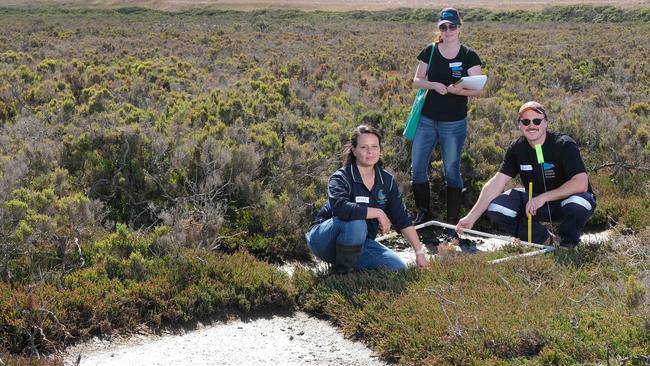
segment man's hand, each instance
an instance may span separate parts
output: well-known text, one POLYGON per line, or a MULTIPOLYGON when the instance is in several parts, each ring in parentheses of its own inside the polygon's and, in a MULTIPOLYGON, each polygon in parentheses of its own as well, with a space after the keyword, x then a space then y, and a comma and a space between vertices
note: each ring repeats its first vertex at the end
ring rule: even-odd
POLYGON ((538 209, 544 206, 545 203, 547 202, 543 194, 533 198, 533 199, 527 202, 525 211, 527 215, 535 216, 538 209))
POLYGON ((425 268, 428 266, 428 262, 426 258, 425 254, 419 254, 421 255, 416 255, 416 263, 419 268, 425 268))
POLYGON ((471 229, 475 223, 476 220, 469 217, 470 216, 466 216, 459 220, 459 221, 456 226, 456 231, 458 234, 462 234, 465 228, 466 229, 471 229))

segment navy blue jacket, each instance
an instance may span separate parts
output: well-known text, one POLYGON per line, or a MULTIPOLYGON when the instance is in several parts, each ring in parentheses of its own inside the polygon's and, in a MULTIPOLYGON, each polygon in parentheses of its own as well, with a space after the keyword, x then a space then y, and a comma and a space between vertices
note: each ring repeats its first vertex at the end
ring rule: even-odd
MULTIPOLYGON (((397 183, 392 175, 382 168, 375 166, 375 184, 371 191, 367 189, 363 182, 356 164, 350 164, 339 169, 330 177, 328 187, 328 200, 319 212, 311 227, 333 217, 337 217, 343 221, 362 220, 366 219, 368 207, 383 209, 390 220, 394 229, 400 230, 412 225, 399 191, 397 183)), ((368 231, 367 237, 373 239, 377 236, 379 223, 377 219, 366 220, 368 231)))

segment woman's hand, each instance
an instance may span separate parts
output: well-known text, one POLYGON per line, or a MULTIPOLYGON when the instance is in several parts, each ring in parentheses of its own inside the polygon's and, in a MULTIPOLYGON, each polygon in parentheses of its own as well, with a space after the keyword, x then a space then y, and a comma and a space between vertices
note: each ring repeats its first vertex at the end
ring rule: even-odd
POLYGON ((391 229, 391 223, 384 211, 379 209, 380 213, 381 213, 377 218, 379 222, 379 228, 384 235, 389 233, 391 229))
POLYGON ((442 95, 446 95, 448 92, 448 86, 447 88, 444 84, 437 82, 432 82, 433 86, 433 90, 442 95))
POLYGON ((383 210, 378 208, 368 208, 368 212, 366 218, 371 219, 377 219, 379 223, 379 229, 383 235, 390 233, 391 223, 389 219, 383 210))
POLYGON ((420 242, 419 237, 416 231, 414 226, 410 226, 401 230, 401 232, 408 241, 411 246, 415 252, 416 258, 416 263, 419 268, 424 268, 428 266, 428 262, 426 258, 426 249, 424 245, 420 242))
POLYGON ((460 94, 463 89, 459 87, 454 84, 451 84, 446 88, 449 94, 450 93, 456 95, 460 95, 460 94))

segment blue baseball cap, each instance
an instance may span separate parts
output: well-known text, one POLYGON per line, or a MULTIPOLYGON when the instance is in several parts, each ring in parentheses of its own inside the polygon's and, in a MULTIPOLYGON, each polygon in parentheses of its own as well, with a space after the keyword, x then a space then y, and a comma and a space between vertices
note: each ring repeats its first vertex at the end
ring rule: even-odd
POLYGON ((450 23, 458 25, 461 25, 461 20, 459 14, 457 10, 453 8, 445 8, 441 10, 440 17, 439 16, 438 26, 439 26, 445 23, 450 23))

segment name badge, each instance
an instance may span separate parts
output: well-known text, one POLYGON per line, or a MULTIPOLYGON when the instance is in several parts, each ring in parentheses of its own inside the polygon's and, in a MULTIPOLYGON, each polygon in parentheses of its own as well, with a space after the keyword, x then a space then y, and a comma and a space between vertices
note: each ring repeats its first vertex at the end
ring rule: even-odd
POLYGON ((532 165, 520 165, 520 170, 523 171, 532 171, 533 169, 532 165))
POLYGON ((369 203, 369 197, 365 196, 358 196, 356 197, 355 198, 355 202, 358 203, 369 203))

